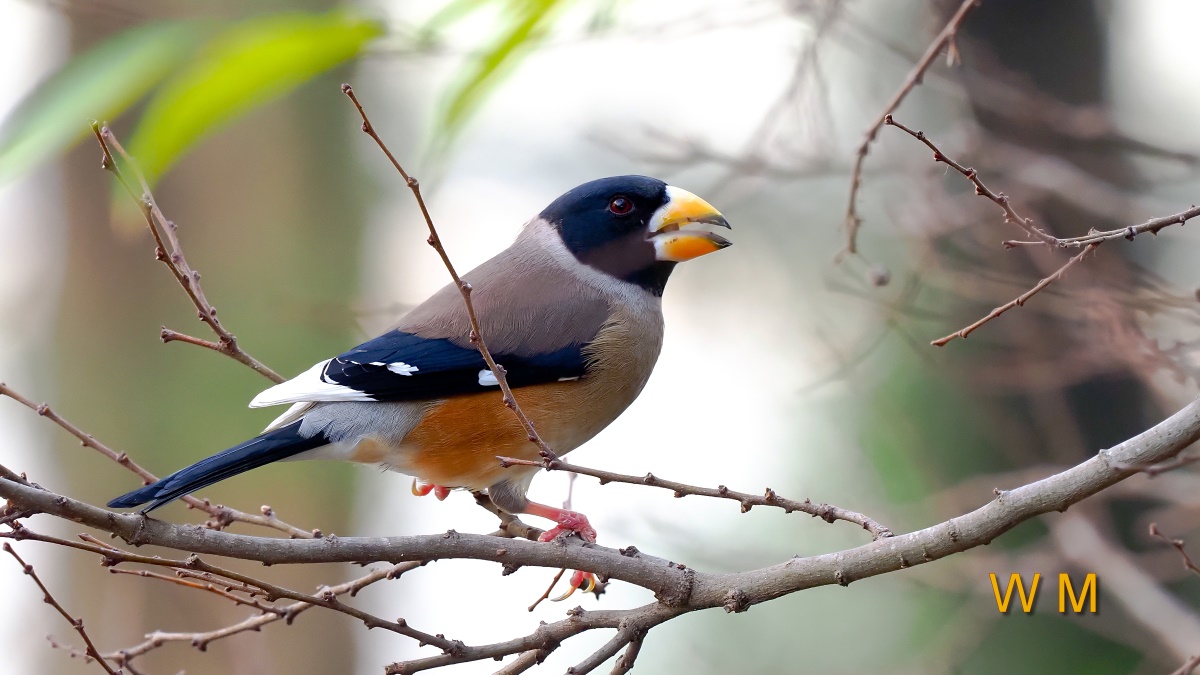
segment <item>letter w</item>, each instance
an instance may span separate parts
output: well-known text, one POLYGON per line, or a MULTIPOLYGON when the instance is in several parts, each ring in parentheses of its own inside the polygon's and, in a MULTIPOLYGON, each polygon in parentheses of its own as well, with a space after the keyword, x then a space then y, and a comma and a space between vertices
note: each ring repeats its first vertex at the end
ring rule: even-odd
POLYGON ((1014 586, 1016 586, 1019 592, 1022 611, 1026 613, 1031 612, 1040 579, 1040 573, 1035 573, 1032 584, 1027 595, 1019 574, 1014 573, 1010 575, 1007 587, 1002 598, 1001 595, 996 574, 992 572, 989 576, 996 600, 998 611, 1003 614, 1007 612, 1014 586))

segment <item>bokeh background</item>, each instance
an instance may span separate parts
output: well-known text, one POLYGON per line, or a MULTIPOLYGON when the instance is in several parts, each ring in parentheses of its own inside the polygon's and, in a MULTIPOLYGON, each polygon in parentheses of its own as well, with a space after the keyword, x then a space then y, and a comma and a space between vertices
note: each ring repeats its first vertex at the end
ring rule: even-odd
MULTIPOLYGON (((149 236, 100 168, 86 120, 106 117, 157 179, 156 192, 223 319, 250 352, 288 376, 377 332, 447 281, 409 194, 367 137, 337 85, 351 80, 386 140, 423 183, 450 255, 465 270, 503 248, 548 201, 583 180, 620 173, 651 173, 706 197, 733 222, 734 248, 679 269, 666 292, 667 342, 654 378, 633 408, 570 459, 588 466, 825 501, 868 513, 900 532, 920 528, 984 504, 993 494, 1077 462, 1152 425, 1196 394, 1200 236, 1193 225, 1111 244, 1023 308, 940 350, 927 344, 1024 291, 1066 260, 1053 250, 1001 248, 1016 231, 913 139, 885 128, 865 165, 861 254, 838 262, 852 154, 864 130, 959 3, 875 0, 491 0, 439 2, 0 0, 0 378, 161 474, 253 435, 277 413, 244 408, 266 381, 237 363, 202 349, 158 342, 159 326, 205 335, 184 296, 153 255, 149 236)), ((1171 548, 1147 535, 1148 522, 1199 547, 1200 476, 1188 467, 1150 479, 1141 475, 1072 509, 1021 526, 987 547, 882 578, 799 593, 737 615, 694 613, 653 630, 638 659, 638 672, 1164 673, 1200 650, 1200 583, 1171 548), (1035 614, 998 614, 987 573, 1044 574, 1035 614), (1098 573, 1101 612, 1083 617, 1057 614, 1057 573, 1098 573)), ((942 57, 895 116, 928 134, 1051 232, 1067 237, 1178 212, 1198 199, 1200 57, 1192 46, 1200 8, 1185 0, 985 0, 964 23, 954 68, 942 57)), ((631 545, 703 570, 741 570, 866 542, 855 527, 621 485, 578 479, 572 497, 610 546, 631 545)), ((364 467, 295 462, 267 467, 204 491, 211 499, 251 511, 269 503, 285 520, 342 536, 492 530, 496 522, 460 493, 442 503, 409 495, 409 478, 364 467)), ((360 594, 358 606, 472 643, 510 638, 561 617, 577 600, 526 611, 552 573, 530 568, 502 578, 493 564, 441 561, 360 594)), ((166 645, 135 664, 148 673, 379 673, 384 664, 432 651, 316 610, 294 622, 212 643, 203 654, 184 643, 166 645)), ((91 557, 27 542, 18 547, 105 652, 138 643, 149 630, 204 631, 246 616, 228 602, 151 580, 110 574, 91 557)), ((136 485, 134 477, 12 401, 0 399, 0 462, 55 490, 98 504, 136 485)), ((0 560, 0 673, 98 672, 45 641, 76 638, 7 558, 0 560)), ((302 591, 353 577, 358 567, 270 568, 269 578, 302 591)), ((607 638, 602 633, 569 641, 538 672, 561 672, 607 638)), ((584 607, 626 607, 649 600, 647 593, 616 584, 584 607)), ((533 486, 541 502, 565 499, 566 478, 545 474, 533 486)), ((72 537, 77 529, 36 517, 31 527, 72 537)), ((176 523, 200 519, 177 504, 160 513, 176 523)), ((454 668, 453 673, 491 672, 491 661, 454 668)))

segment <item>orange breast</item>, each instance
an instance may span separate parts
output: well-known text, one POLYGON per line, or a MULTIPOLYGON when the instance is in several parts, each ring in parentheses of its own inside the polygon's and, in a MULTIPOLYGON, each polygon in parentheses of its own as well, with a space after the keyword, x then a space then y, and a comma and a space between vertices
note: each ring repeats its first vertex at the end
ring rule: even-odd
MULTIPOLYGON (((452 398, 429 412, 418 426, 409 433, 403 443, 411 469, 420 479, 437 484, 482 489, 501 480, 505 471, 495 459, 497 455, 529 459, 537 459, 538 447, 530 442, 513 412, 504 406, 499 391, 490 391, 452 398)), ((561 454, 572 450, 597 432, 587 415, 585 389, 579 382, 563 382, 521 388, 515 393, 520 404, 542 437, 561 454)))

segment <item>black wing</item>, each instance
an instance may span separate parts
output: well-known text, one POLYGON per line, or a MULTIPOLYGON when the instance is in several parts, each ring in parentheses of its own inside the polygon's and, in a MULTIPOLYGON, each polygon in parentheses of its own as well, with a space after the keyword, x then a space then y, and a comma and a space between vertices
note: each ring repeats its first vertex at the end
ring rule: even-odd
MULTIPOLYGON (((440 398, 494 389, 498 384, 478 350, 472 346, 461 346, 445 338, 426 338, 399 330, 394 330, 316 366, 303 374, 263 392, 251 402, 252 407, 309 401, 401 401, 440 398)), ((551 352, 532 355, 492 354, 496 362, 505 368, 508 382, 513 388, 579 378, 585 374, 587 360, 583 352, 585 344, 572 344, 551 352)))

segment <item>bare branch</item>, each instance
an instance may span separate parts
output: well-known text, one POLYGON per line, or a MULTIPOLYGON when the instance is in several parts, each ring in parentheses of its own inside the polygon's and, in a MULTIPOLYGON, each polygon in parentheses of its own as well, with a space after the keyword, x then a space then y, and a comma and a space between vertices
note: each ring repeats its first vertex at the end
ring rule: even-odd
POLYGON ((1179 668, 1169 674, 1170 675, 1192 675, 1196 668, 1200 666, 1200 654, 1190 657, 1180 668, 1179 668))
POLYGON ((1193 610, 1161 586, 1159 582, 1135 563, 1123 548, 1108 540, 1089 516, 1081 512, 1066 514, 1052 525, 1051 532, 1061 556, 1078 567, 1093 573, 1104 583, 1106 598, 1114 598, 1131 621, 1145 629, 1165 652, 1178 659, 1184 659, 1191 655, 1200 643, 1200 622, 1193 610))
POLYGON ((558 459, 541 462, 498 456, 501 466, 521 465, 528 466, 542 466, 547 470, 559 470, 598 478, 602 485, 610 482, 657 487, 673 491, 676 498, 692 495, 732 500, 740 503, 742 512, 748 512, 754 506, 778 507, 788 513, 799 511, 832 523, 838 520, 854 523, 871 533, 873 540, 893 536, 891 530, 862 514, 823 503, 815 504, 808 500, 801 502, 780 497, 769 487, 761 496, 731 490, 723 485, 713 488, 699 487, 660 478, 651 473, 640 477, 584 467, 558 459))
MULTIPOLYGON (((142 467, 123 452, 118 452, 98 440, 61 416, 46 404, 37 404, 0 381, 0 395, 10 398, 48 419, 78 439, 83 446, 93 449, 137 475, 148 485, 158 480, 157 476, 142 467)), ((189 507, 202 510, 214 519, 205 525, 214 529, 222 529, 234 521, 274 529, 297 538, 314 538, 314 533, 289 524, 276 517, 269 507, 264 506, 262 515, 247 513, 221 505, 213 504, 208 500, 189 495, 181 498, 189 507)))
MULTIPOLYGON (((150 634, 144 642, 105 656, 119 663, 126 663, 130 660, 171 642, 187 642, 203 652, 211 642, 242 633, 259 631, 264 626, 282 620, 289 624, 298 616, 315 605, 307 602, 299 601, 278 608, 277 612, 254 615, 234 624, 205 632, 172 632, 156 631, 150 634)), ((339 596, 347 594, 354 596, 362 589, 381 580, 398 578, 406 572, 421 566, 422 562, 410 562, 379 568, 362 577, 323 589, 323 593, 339 596)), ((177 573, 185 573, 189 570, 177 570, 177 573)))
POLYGON ((965 166, 946 155, 921 131, 912 129, 897 121, 889 114, 884 117, 884 124, 896 127, 919 141, 933 151, 933 161, 947 164, 974 184, 976 194, 987 198, 1003 210, 1005 221, 1015 225, 1037 241, 1008 240, 1003 243, 1006 248, 1031 245, 1044 245, 1056 248, 1075 248, 1084 247, 1082 251, 1070 259, 1057 270, 1043 279, 1030 290, 1011 301, 994 309, 986 316, 963 329, 931 342, 933 346, 943 346, 956 338, 966 338, 970 333, 1014 307, 1023 306, 1027 300, 1063 276, 1066 271, 1077 264, 1104 242, 1119 238, 1132 239, 1139 234, 1146 232, 1155 234, 1164 227, 1183 223, 1200 214, 1200 207, 1194 206, 1180 213, 1150 220, 1139 225, 1106 232, 1093 232, 1086 236, 1063 239, 1053 236, 1036 226, 1031 219, 1019 215, 1012 206, 1008 194, 994 192, 983 183, 975 169, 965 166))
MULTIPOLYGON (((310 606, 319 606, 345 614, 363 622, 369 628, 382 628, 415 639, 422 645, 434 645, 449 654, 456 654, 462 647, 460 642, 429 634, 412 628, 402 619, 392 621, 381 618, 340 602, 337 596, 346 593, 355 594, 364 587, 381 579, 398 577, 406 571, 422 565, 425 561, 415 561, 375 571, 361 578, 345 584, 343 589, 323 588, 317 596, 302 593, 244 574, 212 565, 194 554, 180 560, 135 554, 110 545, 74 542, 38 533, 15 523, 12 533, 0 533, 2 537, 23 540, 41 541, 95 553, 101 556, 103 564, 110 567, 126 562, 136 563, 200 573, 208 578, 219 577, 233 581, 243 589, 250 587, 258 589, 269 602, 285 597, 310 606)), ((286 608, 279 609, 258 607, 273 614, 275 619, 290 619, 295 613, 286 608)), ((159 646, 163 640, 149 639, 151 645, 140 653, 159 646)), ((130 650, 124 650, 126 658, 131 657, 130 650)), ((29 488, 47 494, 43 489, 29 488)), ((261 539, 243 536, 244 539, 261 539)))
POLYGON ((220 588, 209 582, 199 582, 148 571, 149 570, 128 570, 114 567, 109 569, 109 573, 131 575, 146 578, 151 578, 186 587, 206 591, 227 599, 237 604, 254 608, 266 613, 272 613, 283 616, 286 612, 278 607, 264 604, 256 600, 243 598, 220 588))
POLYGON ((1099 245, 1094 243, 1088 245, 1084 250, 1071 258, 1057 270, 1048 276, 1042 279, 1028 291, 1001 306, 995 308, 987 315, 966 327, 960 330, 930 342, 931 345, 941 347, 957 338, 965 339, 975 330, 1013 308, 1023 306, 1032 297, 1060 278, 1071 268, 1080 262, 1099 245))
MULTIPOLYGON (((1148 233, 1156 235, 1161 229, 1173 225, 1182 225, 1188 221, 1200 215, 1200 206, 1192 205, 1190 208, 1175 214, 1151 219, 1137 225, 1101 232, 1094 231, 1084 236, 1056 239, 1054 243, 1058 246, 1066 248, 1077 248, 1081 246, 1101 243, 1118 239, 1132 240, 1139 234, 1148 233)), ((1035 245, 1043 242, 1010 241, 1003 242, 1006 247, 1035 245)))
MULTIPOLYGON (((788 560, 770 567, 735 573, 706 573, 627 549, 619 551, 570 539, 550 544, 461 533, 381 538, 334 538, 311 540, 253 537, 166 523, 142 516, 114 513, 5 477, 0 479, 0 495, 24 511, 46 513, 113 533, 132 545, 156 545, 177 550, 254 560, 270 564, 381 561, 396 563, 452 558, 479 559, 504 564, 587 570, 654 590, 659 602, 628 610, 606 611, 573 610, 566 620, 540 626, 534 633, 505 642, 480 646, 454 646, 441 655, 389 666, 389 673, 411 673, 443 665, 550 649, 573 635, 599 627, 643 631, 683 613, 718 607, 734 613, 794 592, 825 585, 842 584, 919 565, 988 543, 1021 522, 1052 511, 1060 511, 1139 472, 1121 467, 1160 463, 1177 455, 1200 437, 1200 398, 1158 425, 1072 468, 1008 491, 997 489, 995 499, 978 509, 923 530, 881 539, 849 550, 788 560)), ((109 557, 118 555, 107 548, 35 535, 14 522, 15 530, 0 537, 49 541, 109 557)), ((269 597, 302 597, 307 602, 329 606, 321 597, 285 594, 285 590, 221 569, 218 574, 263 588, 269 597)), ((206 564, 121 553, 122 560, 208 571, 220 570, 206 564)))
POLYGON ((22 566, 24 573, 30 577, 43 593, 43 600, 46 604, 50 604, 74 629, 80 636, 85 643, 87 656, 94 660, 110 675, 117 675, 119 671, 114 671, 99 653, 85 629, 83 620, 74 618, 53 596, 35 572, 33 566, 25 562, 16 552, 9 543, 5 542, 2 549, 8 553, 22 566))
MULTIPOLYGON (((159 208, 144 176, 107 126, 93 121, 92 130, 103 151, 102 168, 112 173, 122 187, 137 204, 156 243, 155 257, 167 266, 196 308, 198 316, 218 337, 218 342, 214 343, 194 339, 185 341, 220 352, 249 367, 276 383, 284 382, 284 378, 243 350, 239 345, 236 337, 223 326, 217 316, 217 311, 206 298, 200 283, 200 274, 190 266, 185 257, 177 235, 177 225, 165 217, 159 208), (133 174, 141 191, 139 195, 114 159, 113 150, 123 159, 133 174)), ((163 328, 163 341, 169 342, 166 336, 168 329, 163 328)))
MULTIPOLYGON (((631 644, 636 640, 640 642, 645 633, 651 626, 657 624, 644 625, 630 621, 621 625, 617 633, 604 645, 575 666, 568 668, 567 675, 585 675, 597 668, 623 648, 631 644)), ((622 665, 618 663, 615 669, 620 669, 622 665)), ((632 668, 632 659, 627 662, 632 668)))
POLYGON ((476 346, 488 367, 494 375, 502 393, 504 404, 513 411, 527 435, 530 442, 538 446, 542 456, 549 461, 557 456, 552 449, 537 433, 531 421, 518 404, 507 381, 505 369, 496 363, 486 345, 485 337, 482 333, 471 296, 472 290, 471 284, 462 280, 451 262, 438 234, 421 192, 419 181, 405 171, 375 130, 352 88, 349 84, 342 84, 342 90, 354 104, 362 120, 362 131, 371 137, 396 169, 412 192, 430 233, 427 243, 436 250, 462 296, 471 327, 470 342, 476 346))
POLYGON ((1181 539, 1176 539, 1170 538, 1161 533, 1158 528, 1156 523, 1149 524, 1149 534, 1154 537, 1159 538, 1176 549, 1181 556, 1184 567, 1194 573, 1200 576, 1200 569, 1187 552, 1185 548, 1185 542, 1181 539))
POLYGON ((1067 238, 1056 237, 1037 227, 1031 219, 1019 215, 1012 206, 1009 197, 1002 192, 996 193, 983 183, 975 169, 966 167, 946 155, 921 131, 912 129, 894 120, 891 115, 886 115, 885 124, 898 128, 921 142, 933 151, 935 162, 945 163, 975 184, 975 194, 985 197, 995 203, 1004 211, 1005 221, 1015 224, 1037 241, 1007 240, 1002 243, 1007 248, 1022 246, 1049 246, 1057 248, 1078 248, 1118 239, 1131 240, 1139 234, 1147 233, 1156 234, 1163 228, 1177 224, 1181 225, 1200 215, 1200 207, 1193 205, 1188 209, 1178 213, 1148 220, 1140 224, 1103 232, 1095 231, 1083 236, 1067 238))
POLYGON ((863 220, 857 210, 857 199, 862 181, 863 166, 871 145, 876 139, 888 116, 900 106, 908 94, 923 80, 925 73, 944 49, 948 49, 948 60, 952 63, 958 59, 955 44, 958 31, 970 11, 979 0, 964 0, 945 26, 934 39, 881 112, 864 133, 864 137, 855 153, 855 159, 851 174, 851 186, 845 220, 847 237, 845 249, 838 255, 839 259, 849 255, 858 255, 857 236, 863 220))
POLYGON ((544 657, 542 650, 531 650, 520 654, 516 660, 514 660, 496 672, 494 675, 518 675, 526 671, 530 668, 538 664, 544 657))
POLYGON ((1153 478, 1160 474, 1189 465, 1200 462, 1200 455, 1180 455, 1172 459, 1158 464, 1147 466, 1131 466, 1120 467, 1144 473, 1149 477, 1153 478))
POLYGON ((623 675, 631 670, 638 655, 641 647, 644 636, 639 635, 630 641, 628 646, 623 654, 618 658, 610 675, 623 675))
POLYGON ((974 184, 976 194, 987 198, 997 204, 1005 213, 1005 222, 1010 222, 1021 228, 1025 233, 1038 239, 1043 243, 1058 246, 1060 241, 1034 225, 1032 220, 1019 215, 1011 205, 1009 197, 1003 193, 995 193, 982 182, 975 169, 966 167, 946 155, 921 131, 912 129, 898 122, 889 114, 883 119, 886 125, 893 126, 912 136, 932 150, 934 154, 934 161, 944 163, 960 173, 974 184))

